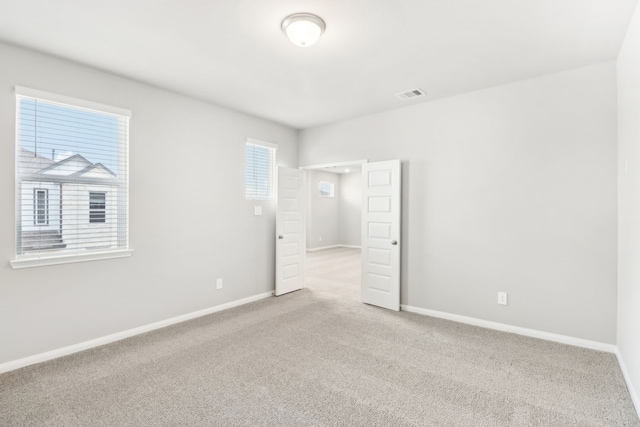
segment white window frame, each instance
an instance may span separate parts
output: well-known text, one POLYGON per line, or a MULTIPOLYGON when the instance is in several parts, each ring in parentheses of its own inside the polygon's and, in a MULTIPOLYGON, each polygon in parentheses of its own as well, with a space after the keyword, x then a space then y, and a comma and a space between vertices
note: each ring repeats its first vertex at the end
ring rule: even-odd
POLYGON ((276 198, 277 186, 277 151, 278 145, 273 143, 263 141, 255 139, 247 138, 245 146, 245 187, 244 185, 245 197, 248 200, 272 200, 276 198), (256 184, 247 181, 247 171, 251 168, 255 168, 255 165, 248 164, 247 159, 247 151, 250 146, 257 146, 270 150, 269 161, 267 166, 268 174, 267 192, 266 196, 257 195, 258 189, 256 184), (253 184, 254 195, 250 195, 249 193, 252 188, 253 184))
MULTIPOLYGON (((75 108, 90 110, 94 112, 121 116, 126 119, 127 131, 119 146, 124 152, 123 161, 126 177, 121 185, 122 190, 126 195, 128 201, 129 190, 128 169, 129 140, 128 129, 128 120, 132 115, 130 110, 67 96, 49 92, 19 86, 15 86, 16 102, 16 166, 15 170, 16 176, 16 186, 20 181, 18 174, 18 155, 20 147, 19 129, 20 125, 20 115, 19 98, 32 98, 75 108)), ((90 250, 80 253, 52 253, 33 255, 17 254, 17 246, 15 252, 15 258, 9 262, 13 269, 19 269, 33 267, 117 258, 128 257, 134 252, 129 246, 129 209, 127 201, 126 206, 126 219, 123 224, 126 234, 124 238, 127 244, 115 249, 90 250)), ((17 222, 19 217, 17 209, 22 209, 16 197, 16 242, 18 237, 18 229, 17 222)))
POLYGON ((48 189, 40 188, 33 188, 34 195, 33 199, 34 205, 34 226, 44 226, 49 225, 49 193, 48 189), (44 193, 44 207, 41 209, 39 204, 40 200, 38 197, 38 193, 44 193), (39 217, 40 216, 39 211, 44 210, 44 218, 42 222, 40 222, 39 217))

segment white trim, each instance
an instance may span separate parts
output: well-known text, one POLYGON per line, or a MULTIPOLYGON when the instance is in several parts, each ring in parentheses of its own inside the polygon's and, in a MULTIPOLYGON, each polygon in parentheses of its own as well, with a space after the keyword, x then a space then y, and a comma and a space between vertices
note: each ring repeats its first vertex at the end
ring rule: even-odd
POLYGON ((246 144, 250 144, 260 146, 277 150, 278 146, 278 144, 264 141, 251 138, 247 138, 246 140, 246 144))
POLYGON ((134 251, 133 249, 126 249, 122 250, 118 250, 101 252, 94 252, 83 254, 73 254, 53 256, 25 258, 8 261, 13 269, 18 269, 54 265, 108 259, 130 257, 134 251))
POLYGON ((321 251, 322 250, 331 249, 340 247, 340 245, 328 245, 330 246, 326 246, 315 248, 307 248, 306 251, 309 252, 321 251))
POLYGON ((20 96, 24 97, 41 99, 44 101, 48 101, 56 103, 104 113, 128 117, 132 116, 131 110, 126 109, 103 104, 58 94, 19 86, 15 86, 15 93, 20 96))
POLYGON ((361 249, 361 246, 347 245, 338 244, 336 245, 331 245, 322 247, 314 248, 307 248, 306 251, 309 252, 321 251, 322 250, 337 248, 354 248, 361 249))
POLYGON ((320 169, 324 169, 330 167, 339 167, 352 165, 359 164, 364 164, 368 163, 368 160, 364 159, 366 160, 360 160, 341 162, 330 163, 318 165, 301 166, 299 169, 308 170, 320 169))
POLYGON ((526 328, 495 322, 454 314, 427 309, 405 305, 401 305, 401 310, 414 313, 453 321, 505 332, 515 333, 520 335, 532 337, 574 346, 611 353, 616 353, 616 347, 615 345, 568 336, 526 328))
POLYGON ((640 399, 634 387, 627 369, 621 354, 618 347, 616 347, 615 352, 617 359, 619 364, 630 395, 635 408, 637 414, 640 419, 640 399))
POLYGON ((270 297, 273 295, 273 291, 264 293, 190 313, 131 329, 108 335, 98 338, 65 347, 0 364, 0 374, 34 364, 43 362, 71 354, 107 344, 137 335, 196 318, 270 297))

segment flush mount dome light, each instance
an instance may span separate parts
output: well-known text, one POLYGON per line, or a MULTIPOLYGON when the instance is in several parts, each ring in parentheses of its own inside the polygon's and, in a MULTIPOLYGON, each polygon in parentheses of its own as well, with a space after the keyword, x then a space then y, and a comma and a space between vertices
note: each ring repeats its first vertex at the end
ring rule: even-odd
POLYGON ((325 31, 326 25, 324 21, 319 17, 315 15, 307 13, 298 13, 287 16, 283 21, 281 25, 282 30, 293 44, 300 47, 309 47, 315 44, 318 40, 321 34, 325 31))

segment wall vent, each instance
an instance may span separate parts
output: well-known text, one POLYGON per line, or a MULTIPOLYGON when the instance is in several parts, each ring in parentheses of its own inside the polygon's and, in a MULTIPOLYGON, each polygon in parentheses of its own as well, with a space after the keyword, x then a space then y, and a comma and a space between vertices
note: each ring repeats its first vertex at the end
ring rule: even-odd
POLYGON ((396 94, 397 97, 403 100, 405 100, 417 97, 426 95, 426 93, 420 89, 418 88, 416 89, 405 92, 403 92, 396 94))

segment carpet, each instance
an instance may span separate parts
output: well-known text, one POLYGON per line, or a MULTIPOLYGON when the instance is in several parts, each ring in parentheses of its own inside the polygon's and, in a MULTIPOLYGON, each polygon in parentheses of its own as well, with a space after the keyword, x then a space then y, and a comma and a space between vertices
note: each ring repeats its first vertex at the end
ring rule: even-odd
POLYGON ((0 425, 5 426, 635 426, 640 426, 615 355, 404 312, 395 312, 359 303, 359 250, 337 249, 308 253, 306 289, 234 308, 86 351, 0 375, 0 425))

